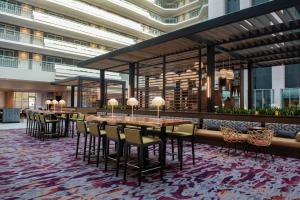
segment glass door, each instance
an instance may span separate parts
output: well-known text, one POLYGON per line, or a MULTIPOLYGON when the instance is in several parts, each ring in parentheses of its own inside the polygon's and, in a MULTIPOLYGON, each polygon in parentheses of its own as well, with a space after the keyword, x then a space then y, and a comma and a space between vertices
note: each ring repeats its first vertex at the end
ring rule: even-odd
POLYGON ((28 107, 31 109, 35 109, 36 105, 36 97, 34 96, 29 96, 28 99, 28 107))

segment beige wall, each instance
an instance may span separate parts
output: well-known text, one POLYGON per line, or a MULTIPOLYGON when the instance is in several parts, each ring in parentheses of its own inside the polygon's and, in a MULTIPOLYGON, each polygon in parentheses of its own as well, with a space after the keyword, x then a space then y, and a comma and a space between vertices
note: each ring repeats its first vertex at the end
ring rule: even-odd
POLYGON ((0 91, 0 108, 4 108, 5 102, 5 93, 2 91, 0 91))

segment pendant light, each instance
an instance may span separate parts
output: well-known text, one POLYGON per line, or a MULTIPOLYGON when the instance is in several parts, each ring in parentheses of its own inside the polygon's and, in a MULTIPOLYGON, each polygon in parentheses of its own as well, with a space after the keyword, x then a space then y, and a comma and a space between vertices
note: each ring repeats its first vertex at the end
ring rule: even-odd
POLYGON ((234 78, 234 73, 232 69, 231 70, 230 59, 230 55, 229 57, 229 69, 227 70, 226 77, 228 80, 233 80, 234 78))
POLYGON ((220 72, 220 77, 223 79, 225 79, 227 75, 227 71, 224 67, 224 61, 223 63, 223 67, 220 71, 219 74, 220 72))

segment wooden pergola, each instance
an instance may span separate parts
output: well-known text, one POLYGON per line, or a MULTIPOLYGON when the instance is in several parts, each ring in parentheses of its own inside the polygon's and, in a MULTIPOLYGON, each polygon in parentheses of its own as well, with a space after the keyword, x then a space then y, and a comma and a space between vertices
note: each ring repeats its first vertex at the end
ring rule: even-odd
MULTIPOLYGON (((207 111, 214 111, 215 103, 215 71, 221 68, 231 67, 235 70, 239 70, 248 69, 248 108, 250 109, 252 105, 253 94, 252 71, 253 67, 267 67, 300 63, 300 0, 275 0, 266 3, 203 22, 178 30, 160 36, 143 42, 107 53, 79 63, 79 66, 94 69, 100 69, 100 82, 105 80, 104 74, 105 70, 129 74, 129 97, 134 96, 141 97, 140 91, 144 91, 144 104, 147 108, 149 99, 146 93, 149 92, 149 77, 156 77, 161 83, 161 96, 165 98, 169 80, 185 73, 189 80, 193 80, 198 85, 197 102, 197 110, 201 112, 201 107, 203 96, 202 87, 204 80, 206 85, 208 94, 207 101, 207 111), (141 88, 140 77, 143 77, 144 82, 141 88), (202 78, 205 73, 206 79, 202 78)), ((105 104, 102 100, 101 105, 105 104)), ((244 77, 241 76, 241 82, 244 77)))

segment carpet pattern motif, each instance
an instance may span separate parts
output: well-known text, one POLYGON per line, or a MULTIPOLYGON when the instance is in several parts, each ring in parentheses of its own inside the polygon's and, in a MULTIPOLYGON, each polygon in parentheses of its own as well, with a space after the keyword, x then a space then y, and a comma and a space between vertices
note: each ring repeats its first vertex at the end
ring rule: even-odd
MULTIPOLYGON (((141 186, 137 188, 137 180, 130 169, 127 183, 122 181, 122 171, 119 177, 114 177, 114 171, 104 172, 103 162, 98 169, 94 164, 87 165, 80 159, 75 160, 75 153, 76 139, 68 138, 52 139, 43 142, 26 135, 24 129, 0 131, 0 199, 122 199, 158 199, 162 200, 181 199, 300 199, 300 160, 294 158, 276 157, 274 162, 269 156, 255 160, 253 154, 247 155, 239 151, 236 155, 227 156, 226 152, 220 152, 220 148, 208 145, 196 144, 196 165, 192 166, 190 147, 186 148, 184 154, 184 171, 179 171, 178 161, 172 161, 169 155, 167 159, 168 166, 165 170, 164 181, 159 181, 159 173, 147 174, 141 186)), ((110 163, 111 168, 113 163, 110 163)))

